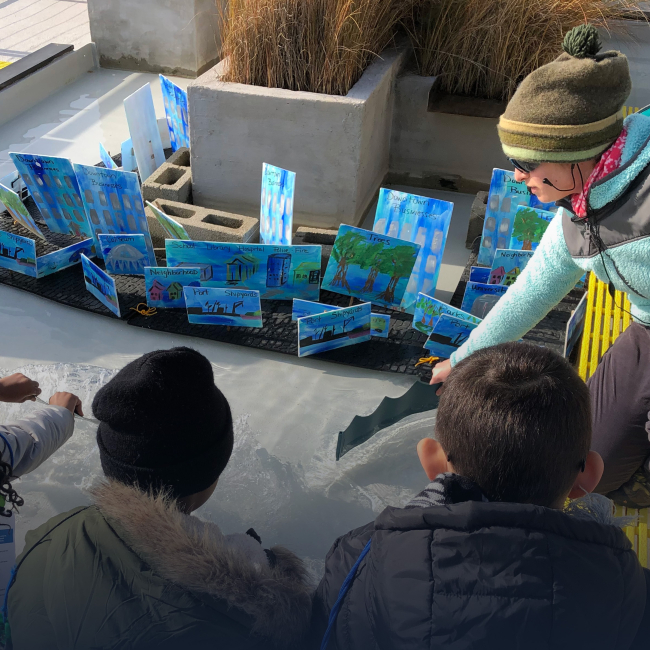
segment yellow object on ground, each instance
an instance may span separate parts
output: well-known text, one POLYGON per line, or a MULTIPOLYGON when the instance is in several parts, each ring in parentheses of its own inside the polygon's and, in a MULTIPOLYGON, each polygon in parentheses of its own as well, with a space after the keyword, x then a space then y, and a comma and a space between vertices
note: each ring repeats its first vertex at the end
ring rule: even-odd
POLYGON ((12 63, 10 62, 0 61, 0 69, 6 67, 12 63))
MULTIPOLYGON (((608 287, 591 273, 589 277, 587 304, 584 331, 580 348, 579 375, 586 381, 595 371, 601 358, 618 337, 631 323, 629 311, 631 307, 626 295, 616 290, 614 302, 608 291, 608 287)), ((638 510, 617 506, 616 515, 629 515, 638 517, 638 524, 624 528, 626 534, 632 543, 643 567, 650 566, 650 559, 648 555, 648 526, 650 522, 650 509, 638 510)))

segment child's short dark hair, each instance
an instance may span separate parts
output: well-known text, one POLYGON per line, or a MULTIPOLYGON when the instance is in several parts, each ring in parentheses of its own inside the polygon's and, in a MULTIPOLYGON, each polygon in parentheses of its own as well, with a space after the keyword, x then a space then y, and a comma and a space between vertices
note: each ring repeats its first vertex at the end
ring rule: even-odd
POLYGON ((492 501, 527 503, 552 507, 569 491, 584 463, 590 447, 592 427, 589 390, 572 366, 557 354, 545 348, 522 343, 508 343, 480 350, 460 362, 451 372, 440 400, 436 421, 436 437, 446 452, 456 472, 473 480, 492 501))

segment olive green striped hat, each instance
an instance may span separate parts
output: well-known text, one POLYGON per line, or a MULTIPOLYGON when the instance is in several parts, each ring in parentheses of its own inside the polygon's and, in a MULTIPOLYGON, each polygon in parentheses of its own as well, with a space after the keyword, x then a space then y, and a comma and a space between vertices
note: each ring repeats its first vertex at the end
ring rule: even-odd
POLYGON ((581 25, 566 33, 563 45, 564 53, 552 62, 535 70, 524 79, 510 101, 498 124, 498 131, 504 152, 508 158, 534 162, 557 162, 576 163, 595 158, 614 142, 623 129, 623 106, 631 91, 631 82, 627 58, 618 51, 599 52, 601 45, 597 29, 591 25, 581 25))

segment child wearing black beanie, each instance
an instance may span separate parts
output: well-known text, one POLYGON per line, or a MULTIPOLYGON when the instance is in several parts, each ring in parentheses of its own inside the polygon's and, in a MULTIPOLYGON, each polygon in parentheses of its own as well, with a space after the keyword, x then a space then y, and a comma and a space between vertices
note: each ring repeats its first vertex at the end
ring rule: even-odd
POLYGON ((8 617, 14 648, 50 649, 54 637, 60 647, 91 648, 289 648, 298 645, 308 625, 311 611, 311 591, 302 561, 282 546, 264 551, 253 528, 245 534, 223 535, 217 526, 188 515, 209 500, 233 450, 233 421, 228 401, 214 383, 211 363, 195 350, 182 347, 151 352, 126 365, 94 398, 93 413, 100 422, 97 437, 102 467, 108 481, 92 491, 94 505, 59 515, 26 536, 26 544, 8 595, 8 617))

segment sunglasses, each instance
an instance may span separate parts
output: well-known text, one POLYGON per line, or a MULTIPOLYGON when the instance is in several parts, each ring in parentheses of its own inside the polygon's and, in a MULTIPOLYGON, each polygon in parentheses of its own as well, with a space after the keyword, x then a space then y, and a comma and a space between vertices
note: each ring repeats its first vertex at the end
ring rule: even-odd
POLYGON ((526 174, 530 173, 536 169, 542 163, 535 162, 523 161, 519 161, 513 158, 509 158, 509 162, 519 171, 526 174))

